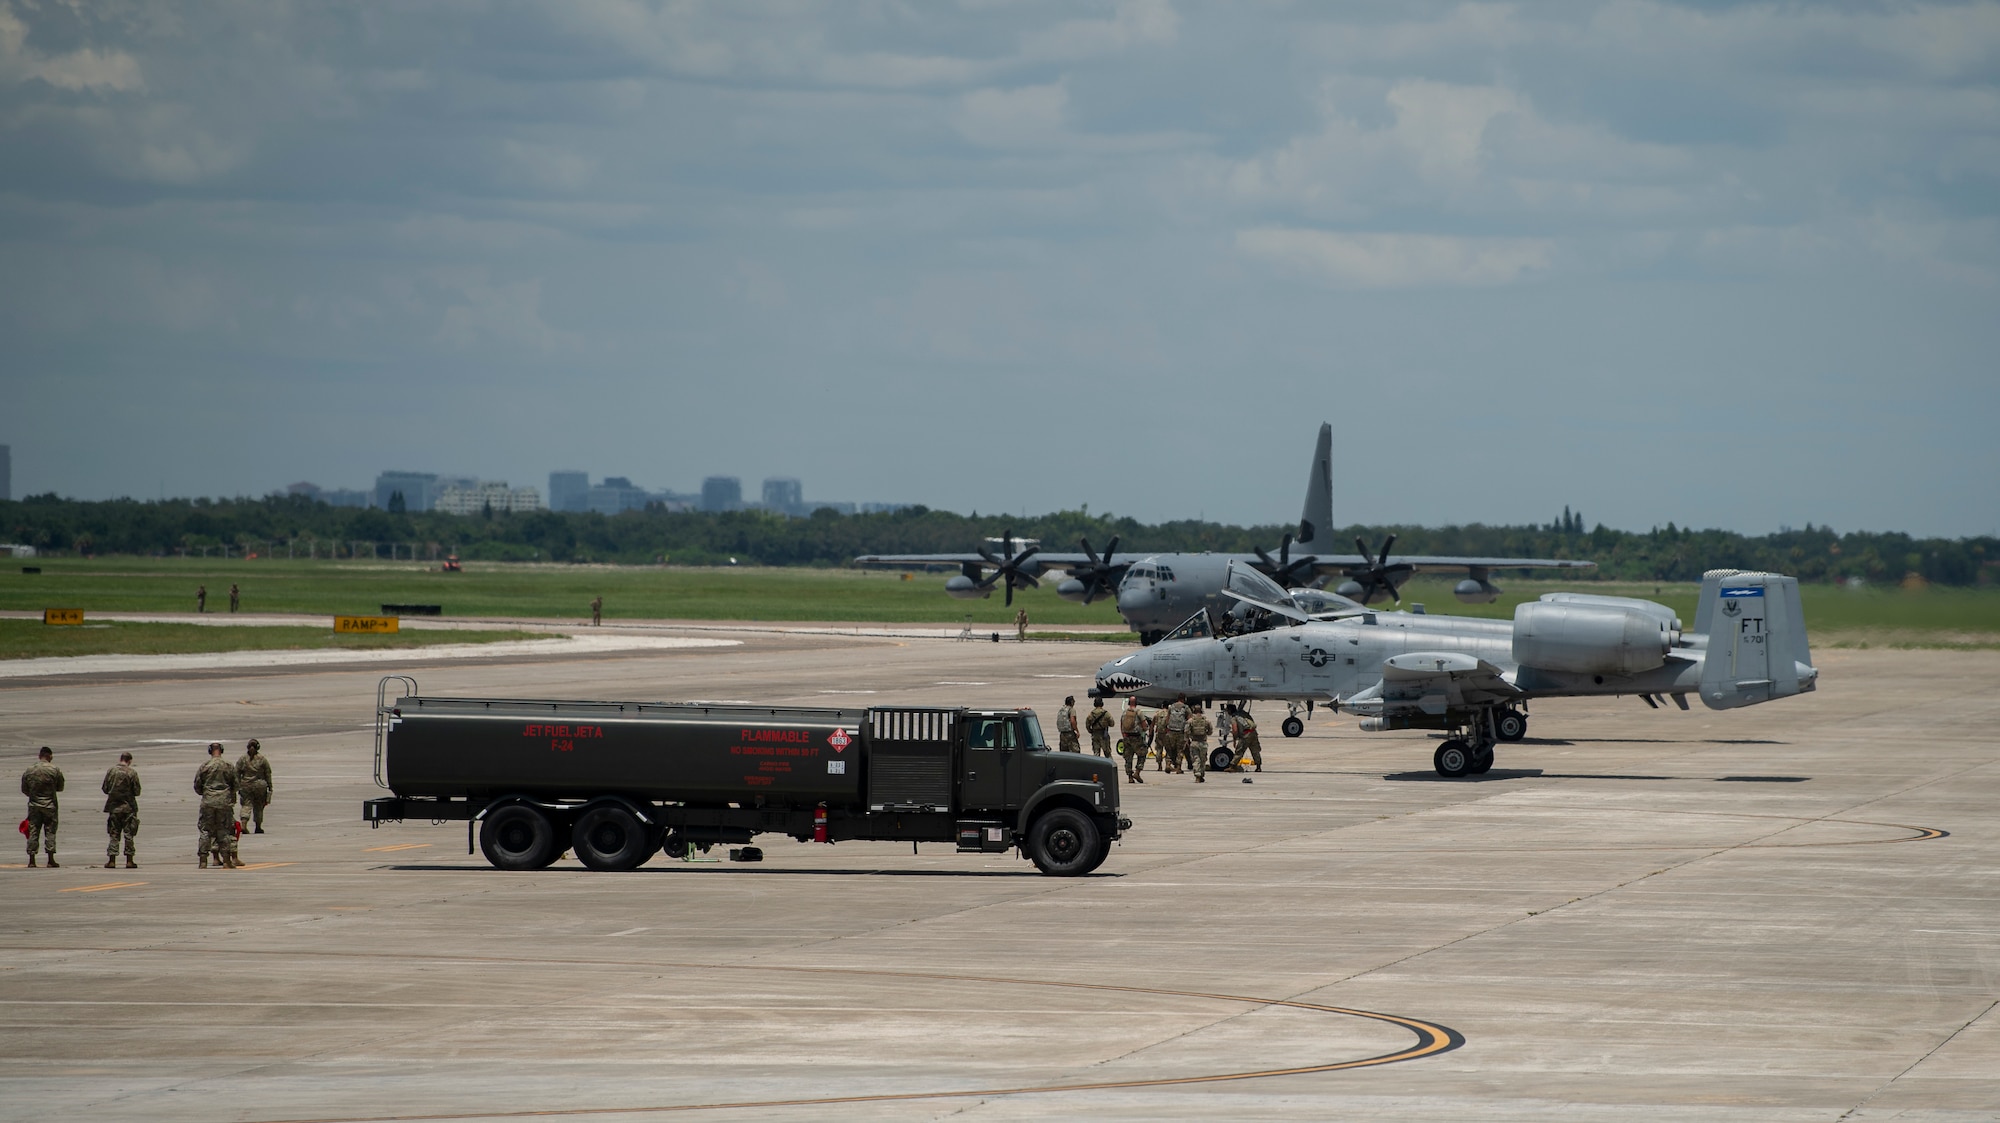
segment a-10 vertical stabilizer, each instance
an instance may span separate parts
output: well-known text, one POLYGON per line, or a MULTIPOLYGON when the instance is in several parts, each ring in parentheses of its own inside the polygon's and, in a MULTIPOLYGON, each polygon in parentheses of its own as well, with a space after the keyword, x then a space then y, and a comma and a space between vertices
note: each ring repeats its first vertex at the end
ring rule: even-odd
POLYGON ((1739 708, 1812 690, 1818 673, 1811 663, 1798 583, 1794 577, 1768 573, 1713 569, 1704 575, 1696 618, 1696 631, 1707 636, 1700 683, 1700 698, 1711 709, 1739 708))

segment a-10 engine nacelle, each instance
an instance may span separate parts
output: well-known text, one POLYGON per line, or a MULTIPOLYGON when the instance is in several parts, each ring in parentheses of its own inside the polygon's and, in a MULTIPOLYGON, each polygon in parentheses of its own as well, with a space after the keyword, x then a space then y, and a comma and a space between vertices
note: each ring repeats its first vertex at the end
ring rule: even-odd
POLYGON ((1512 645, 1513 658, 1522 665, 1546 670, 1586 674, 1632 675, 1660 667, 1679 636, 1655 614, 1626 606, 1535 601, 1516 607, 1512 645))
POLYGON ((979 599, 991 596, 991 587, 982 587, 972 578, 962 574, 948 579, 944 586, 947 594, 957 599, 979 599))

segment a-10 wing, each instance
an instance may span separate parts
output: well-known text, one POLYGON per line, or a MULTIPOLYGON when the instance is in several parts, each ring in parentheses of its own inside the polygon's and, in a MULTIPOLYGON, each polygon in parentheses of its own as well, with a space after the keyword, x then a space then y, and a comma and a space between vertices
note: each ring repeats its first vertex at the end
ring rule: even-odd
POLYGON ((1413 710, 1432 715, 1442 715, 1449 711, 1508 701, 1520 694, 1500 667, 1477 657, 1460 652, 1410 652, 1389 658, 1382 665, 1380 682, 1339 702, 1342 708, 1356 713, 1388 716, 1413 710))

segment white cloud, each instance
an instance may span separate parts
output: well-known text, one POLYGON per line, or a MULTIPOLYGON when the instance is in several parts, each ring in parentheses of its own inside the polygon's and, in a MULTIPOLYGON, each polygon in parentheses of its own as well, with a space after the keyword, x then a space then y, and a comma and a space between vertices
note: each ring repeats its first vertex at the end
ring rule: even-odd
POLYGON ((1541 239, 1453 237, 1429 234, 1387 233, 1342 233, 1323 230, 1260 226, 1238 232, 1234 243, 1241 253, 1352 289, 1394 289, 1434 286, 1488 286, 1513 282, 1549 266, 1554 247, 1541 239))
POLYGON ((134 92, 144 88, 144 79, 138 60, 123 50, 100 50, 88 47, 57 55, 43 55, 26 46, 27 27, 10 8, 0 6, 0 80, 24 82, 38 79, 60 89, 69 91, 134 92))
POLYGON ((538 144, 507 138, 502 143, 502 154, 517 176, 537 187, 562 193, 573 193, 588 185, 597 172, 598 159, 551 145, 538 144))
POLYGON ((523 347, 546 354, 565 341, 565 335, 545 322, 541 309, 541 284, 540 280, 494 283, 481 271, 442 271, 433 278, 446 288, 455 290, 440 319, 433 340, 456 350, 487 348, 514 349, 523 347))
POLYGON ((1048 28, 1034 31, 1023 37, 1021 54, 1025 59, 1045 61, 1076 61, 1119 52, 1139 45, 1159 45, 1174 42, 1179 26, 1179 16, 1167 0, 1123 0, 1109 19, 1066 20, 1048 28))
POLYGON ((964 95, 953 118, 954 126, 966 139, 983 146, 1007 149, 1046 146, 1059 142, 1064 137, 1068 92, 1062 82, 1047 85, 1022 87, 1014 89, 979 89, 964 95))

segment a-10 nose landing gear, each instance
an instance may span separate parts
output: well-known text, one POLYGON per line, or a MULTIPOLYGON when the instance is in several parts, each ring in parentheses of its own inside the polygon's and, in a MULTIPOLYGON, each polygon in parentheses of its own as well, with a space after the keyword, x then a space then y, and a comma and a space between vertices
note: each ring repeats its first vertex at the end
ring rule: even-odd
POLYGON ((1453 731, 1454 735, 1440 744, 1434 752, 1434 768, 1440 776, 1450 778, 1483 774, 1490 770, 1495 760, 1494 745, 1500 739, 1500 719, 1505 715, 1516 714, 1511 710, 1497 710, 1489 707, 1475 712, 1465 728, 1453 731))

